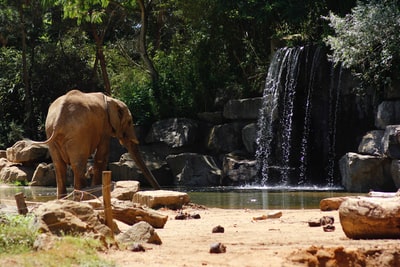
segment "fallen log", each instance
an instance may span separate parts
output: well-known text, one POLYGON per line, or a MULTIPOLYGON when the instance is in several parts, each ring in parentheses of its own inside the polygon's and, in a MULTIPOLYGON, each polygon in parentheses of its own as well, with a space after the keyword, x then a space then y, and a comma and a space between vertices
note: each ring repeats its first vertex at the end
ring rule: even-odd
POLYGON ((168 216, 160 213, 154 210, 141 207, 131 207, 119 204, 119 205, 114 204, 112 208, 112 212, 114 219, 118 220, 129 225, 132 225, 141 221, 145 221, 155 228, 163 228, 168 219, 168 216))

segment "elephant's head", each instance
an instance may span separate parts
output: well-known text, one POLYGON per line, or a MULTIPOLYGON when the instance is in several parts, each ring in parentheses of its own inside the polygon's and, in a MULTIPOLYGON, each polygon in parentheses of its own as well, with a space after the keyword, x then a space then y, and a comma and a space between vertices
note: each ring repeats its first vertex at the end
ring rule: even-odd
POLYGON ((137 145, 139 142, 136 136, 134 128, 133 121, 131 114, 127 106, 123 102, 113 98, 107 97, 108 99, 107 103, 108 113, 109 118, 112 129, 112 136, 116 137, 120 141, 121 145, 125 146, 127 148, 132 143, 137 145))
POLYGON ((107 106, 109 119, 112 129, 112 136, 116 137, 123 146, 128 149, 128 151, 138 167, 139 167, 146 178, 152 187, 156 189, 161 189, 157 181, 147 167, 142 158, 138 149, 139 142, 136 135, 134 128, 133 121, 131 114, 127 106, 123 102, 113 98, 107 97, 107 106))

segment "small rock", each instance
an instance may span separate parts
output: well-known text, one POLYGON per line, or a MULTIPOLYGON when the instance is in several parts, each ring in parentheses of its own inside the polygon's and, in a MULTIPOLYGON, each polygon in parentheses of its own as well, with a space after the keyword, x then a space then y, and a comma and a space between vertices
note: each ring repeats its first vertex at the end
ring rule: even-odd
POLYGON ((223 227, 219 225, 217 226, 216 226, 212 229, 212 233, 224 233, 224 227, 223 227))
POLYGON ((334 217, 332 216, 323 216, 320 220, 322 226, 325 225, 333 224, 334 222, 334 217))
POLYGON ((321 225, 321 220, 319 219, 312 219, 314 220, 309 220, 308 223, 309 227, 320 227, 321 225))
POLYGON ((210 249, 210 253, 225 253, 226 251, 226 246, 224 244, 220 243, 213 243, 212 245, 211 243, 210 249))
POLYGON ((129 249, 130 251, 135 252, 145 252, 145 249, 142 244, 136 243, 134 243, 129 249))
POLYGON ((329 225, 325 225, 323 228, 324 231, 327 232, 333 232, 335 230, 335 226, 331 224, 327 224, 329 225))

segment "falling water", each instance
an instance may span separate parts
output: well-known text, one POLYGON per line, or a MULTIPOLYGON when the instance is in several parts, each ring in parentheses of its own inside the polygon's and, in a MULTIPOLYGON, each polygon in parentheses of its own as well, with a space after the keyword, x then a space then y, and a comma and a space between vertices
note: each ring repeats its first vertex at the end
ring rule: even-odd
POLYGON ((263 97, 263 105, 260 111, 260 117, 258 123, 259 132, 257 140, 258 148, 256 154, 257 161, 262 175, 261 186, 269 182, 269 168, 275 168, 280 170, 282 179, 282 183, 286 183, 288 178, 290 149, 291 141, 292 122, 293 112, 293 104, 299 69, 298 65, 300 55, 303 50, 302 46, 301 48, 283 48, 278 50, 272 59, 267 77, 263 97), (276 135, 276 131, 275 127, 284 127, 281 131, 282 135, 280 138, 281 150, 280 160, 273 162, 271 161, 272 147, 272 142, 276 135), (284 102, 282 116, 278 110, 281 94, 284 102), (281 115, 278 126, 276 122, 279 116, 281 115), (273 166, 275 162, 279 162, 279 166, 273 166), (282 81, 283 76, 285 79, 282 81))
POLYGON ((329 147, 328 155, 327 174, 327 183, 328 187, 332 187, 334 184, 334 169, 336 153, 335 152, 336 143, 337 115, 339 107, 340 93, 342 74, 343 69, 340 64, 339 71, 336 88, 334 84, 336 79, 335 70, 336 69, 333 64, 331 67, 331 76, 330 74, 331 81, 329 90, 330 98, 329 96, 330 101, 329 106, 330 107, 329 112, 329 119, 330 117, 329 126, 329 133, 328 137, 329 147))
POLYGON ((326 183, 329 187, 334 185, 336 136, 336 132, 340 95, 342 69, 340 67, 338 76, 332 68, 330 77, 324 66, 330 66, 325 58, 321 48, 298 47, 279 49, 272 59, 266 81, 263 97, 263 102, 258 123, 257 151, 256 156, 261 177, 260 186, 270 185, 289 186, 308 186, 315 175, 320 182, 322 177, 326 177, 326 183), (332 84, 325 84, 330 79, 332 84))
POLYGON ((299 171, 300 169, 298 185, 302 185, 305 184, 307 180, 306 176, 307 172, 308 152, 308 142, 311 126, 311 120, 312 98, 316 73, 316 68, 320 65, 321 51, 321 47, 317 47, 316 51, 315 51, 311 65, 311 69, 309 75, 305 75, 309 77, 308 81, 307 94, 305 104, 305 116, 303 132, 301 143, 300 160, 300 164, 299 171))

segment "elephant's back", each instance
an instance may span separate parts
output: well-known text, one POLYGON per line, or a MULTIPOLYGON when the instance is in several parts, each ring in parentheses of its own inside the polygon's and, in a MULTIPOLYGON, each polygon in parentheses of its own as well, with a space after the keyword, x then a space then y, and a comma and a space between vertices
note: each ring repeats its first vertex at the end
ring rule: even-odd
POLYGON ((104 109, 103 104, 100 98, 103 94, 99 93, 83 93, 78 90, 71 90, 66 94, 58 98, 50 105, 45 125, 46 129, 46 134, 49 138, 54 130, 71 131, 77 131, 84 130, 85 128, 89 129, 95 120, 103 120, 102 110, 104 109), (94 113, 97 116, 93 116, 94 113))

